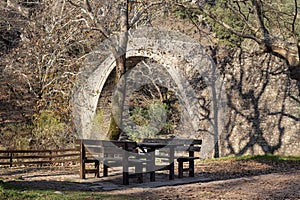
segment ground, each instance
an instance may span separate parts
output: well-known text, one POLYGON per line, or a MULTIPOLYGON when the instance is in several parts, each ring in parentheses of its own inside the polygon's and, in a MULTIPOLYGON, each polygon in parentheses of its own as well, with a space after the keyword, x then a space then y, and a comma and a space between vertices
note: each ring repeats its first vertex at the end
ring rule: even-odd
POLYGON ((53 190, 62 193, 69 191, 85 191, 98 192, 110 194, 120 194, 139 199, 212 199, 300 199, 300 164, 299 160, 280 160, 274 159, 253 158, 249 159, 235 159, 217 160, 206 162, 201 161, 197 163, 196 174, 195 178, 187 177, 180 179, 176 177, 174 181, 160 181, 167 177, 163 174, 158 175, 158 180, 154 183, 150 183, 147 176, 143 184, 133 182, 128 186, 124 186, 119 184, 121 180, 117 175, 113 178, 105 179, 103 178, 97 179, 90 177, 83 181, 78 178, 78 168, 73 166, 69 167, 33 168, 25 170, 24 168, 0 168, 0 176, 5 183, 17 185, 28 188, 53 190))
MULTIPOLYGON (((204 183, 197 183, 184 185, 172 186, 150 189, 141 189, 133 191, 125 191, 125 194, 129 194, 144 199, 179 199, 204 199, 202 200, 211 199, 300 199, 300 177, 299 172, 273 174, 263 175, 244 178, 239 178, 227 180, 204 183)), ((124 194, 123 190, 116 193, 124 194)))

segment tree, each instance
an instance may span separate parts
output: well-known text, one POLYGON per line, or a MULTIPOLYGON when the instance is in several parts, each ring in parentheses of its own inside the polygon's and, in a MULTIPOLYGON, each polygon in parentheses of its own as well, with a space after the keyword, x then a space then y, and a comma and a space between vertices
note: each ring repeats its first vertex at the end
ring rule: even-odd
MULTIPOLYGON (((117 46, 117 51, 113 51, 114 54, 116 59, 116 75, 115 82, 117 83, 126 72, 126 54, 128 39, 128 32, 129 28, 128 15, 129 9, 128 11, 129 1, 125 0, 121 2, 120 19, 120 29, 119 42, 119 46, 117 46)), ((127 88, 123 88, 123 91, 120 91, 120 95, 119 96, 120 100, 119 111, 120 116, 112 116, 111 122, 108 135, 112 139, 116 139, 114 138, 119 137, 119 139, 128 139, 127 134, 126 136, 125 132, 121 132, 122 123, 123 117, 123 110, 125 95, 125 89, 127 88), (114 117, 119 117, 119 119, 114 119, 116 118, 114 117), (118 120, 119 125, 116 122, 116 120, 118 120)))
POLYGON ((256 54, 260 54, 269 53, 285 61, 288 65, 288 69, 291 78, 300 81, 300 27, 299 4, 297 0, 289 0, 285 1, 273 0, 222 0, 218 1, 198 1, 196 6, 188 4, 178 4, 186 9, 199 10, 210 19, 210 22, 220 39, 228 39, 232 42, 237 42, 236 38, 239 38, 238 43, 241 40, 249 39, 255 42, 258 46, 259 50, 254 52, 256 54), (232 35, 236 36, 234 41, 232 35))
POLYGON ((6 31, 1 32, 1 39, 4 35, 3 41, 9 39, 7 43, 7 48, 1 52, 1 81, 5 82, 1 86, 1 97, 7 96, 7 105, 12 107, 6 111, 17 113, 23 118, 15 122, 25 122, 31 125, 32 132, 38 134, 37 132, 43 133, 47 126, 41 127, 44 123, 39 123, 39 119, 47 114, 50 120, 55 119, 59 119, 61 123, 66 125, 58 131, 53 131, 54 134, 66 138, 72 137, 71 124, 69 119, 70 111, 69 101, 71 97, 74 81, 86 55, 91 51, 101 38, 93 32, 85 28, 85 22, 78 17, 81 13, 76 9, 69 6, 67 0, 59 1, 46 0, 26 1, 20 1, 10 0, 0 4, 3 15, 1 19, 1 25, 6 31), (14 107, 9 105, 14 104, 14 107))
MULTIPOLYGON (((5 9, 18 13, 23 18, 23 25, 18 26, 22 40, 21 44, 8 55, 6 60, 5 73, 10 76, 14 75, 25 82, 24 89, 30 93, 37 103, 35 108, 38 114, 39 110, 49 109, 60 110, 65 118, 69 111, 68 101, 71 93, 69 89, 72 85, 79 67, 84 57, 93 47, 93 39, 88 38, 88 32, 84 30, 84 23, 73 17, 79 14, 76 10, 68 8, 65 1, 58 2, 49 0, 45 1, 22 1, 24 4, 16 4, 18 3, 10 0, 5 9)), ((11 86, 15 85, 12 81, 11 86)), ((10 21, 15 25, 14 21, 10 21)))
MULTIPOLYGON (((113 2, 106 0, 88 1, 90 0, 64 0, 60 1, 48 0, 9 0, 0 2, 0 7, 4 17, 0 19, 0 32, 1 80, 6 83, 1 85, 1 93, 12 101, 17 101, 18 107, 15 111, 20 113, 20 118, 24 115, 30 124, 30 120, 37 120, 41 114, 53 111, 60 119, 69 125, 68 127, 70 131, 70 108, 69 101, 71 97, 74 84, 75 80, 78 75, 79 68, 82 66, 87 55, 98 46, 101 41, 108 39, 113 35, 119 34, 118 45, 111 49, 116 58, 117 66, 116 84, 125 71, 125 57, 128 34, 128 30, 138 24, 148 23, 149 17, 148 9, 160 4, 162 2, 130 1, 118 0, 113 2), (24 107, 30 113, 19 112, 24 107)), ((120 132, 119 128, 115 123, 115 130, 117 136, 120 132)))
MULTIPOLYGON (((82 20, 85 21, 87 29, 99 31, 110 43, 110 50, 114 56, 116 61, 116 68, 115 85, 119 82, 121 78, 126 72, 126 54, 128 39, 128 31, 136 25, 148 20, 147 12, 149 8, 156 6, 162 3, 164 1, 158 2, 135 1, 123 0, 116 0, 113 4, 109 1, 102 0, 102 1, 93 2, 88 0, 84 0, 84 4, 79 1, 68 0, 69 3, 75 7, 81 10, 83 15, 82 20), (116 41, 111 40, 111 37, 116 33, 118 33, 116 41)), ((119 93, 118 97, 119 109, 114 115, 112 112, 110 126, 108 133, 108 138, 113 139, 128 139, 125 133, 121 131, 123 114, 122 113, 125 95, 125 87, 122 91, 118 91, 119 93)))

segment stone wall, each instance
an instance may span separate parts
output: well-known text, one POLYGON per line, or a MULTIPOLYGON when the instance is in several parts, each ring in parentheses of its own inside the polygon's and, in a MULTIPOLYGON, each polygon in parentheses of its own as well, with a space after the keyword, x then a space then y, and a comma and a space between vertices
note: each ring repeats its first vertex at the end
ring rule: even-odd
POLYGON ((228 99, 228 108, 226 124, 220 137, 221 156, 230 155, 259 154, 270 153, 291 156, 300 155, 300 108, 299 83, 291 80, 286 72, 287 68, 284 63, 279 61, 271 55, 257 56, 250 55, 245 52, 238 52, 234 57, 234 65, 226 66, 224 83, 225 82, 228 99))

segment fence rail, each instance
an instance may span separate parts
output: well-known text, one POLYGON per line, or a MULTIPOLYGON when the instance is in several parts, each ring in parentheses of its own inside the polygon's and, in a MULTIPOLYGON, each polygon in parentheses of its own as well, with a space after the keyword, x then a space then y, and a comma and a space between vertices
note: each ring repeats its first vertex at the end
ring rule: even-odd
POLYGON ((0 150, 0 166, 11 166, 9 167, 24 165, 26 166, 31 165, 38 165, 40 166, 48 164, 49 165, 58 163, 75 162, 79 161, 80 156, 80 152, 78 148, 74 148, 72 149, 50 150, 0 150))

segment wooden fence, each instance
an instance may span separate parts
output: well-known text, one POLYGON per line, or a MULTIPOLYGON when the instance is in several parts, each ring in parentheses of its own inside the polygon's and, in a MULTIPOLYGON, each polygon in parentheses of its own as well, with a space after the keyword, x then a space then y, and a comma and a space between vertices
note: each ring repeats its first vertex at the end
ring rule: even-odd
POLYGON ((75 162, 79 162, 80 157, 80 153, 79 149, 75 148, 73 149, 51 150, 0 150, 0 166, 9 166, 11 167, 16 166, 20 166, 39 165, 37 166, 49 165, 59 163, 75 162))

